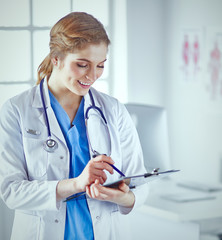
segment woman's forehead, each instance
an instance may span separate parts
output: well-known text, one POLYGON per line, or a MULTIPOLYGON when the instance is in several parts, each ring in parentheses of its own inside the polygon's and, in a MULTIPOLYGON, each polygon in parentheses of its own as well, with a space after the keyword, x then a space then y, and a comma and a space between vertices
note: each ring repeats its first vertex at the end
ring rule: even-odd
POLYGON ((75 52, 67 54, 67 58, 73 58, 77 60, 77 59, 81 60, 96 61, 102 62, 102 61, 106 60, 107 53, 108 49, 107 45, 103 43, 99 44, 87 44, 87 46, 85 48, 77 50, 75 52))

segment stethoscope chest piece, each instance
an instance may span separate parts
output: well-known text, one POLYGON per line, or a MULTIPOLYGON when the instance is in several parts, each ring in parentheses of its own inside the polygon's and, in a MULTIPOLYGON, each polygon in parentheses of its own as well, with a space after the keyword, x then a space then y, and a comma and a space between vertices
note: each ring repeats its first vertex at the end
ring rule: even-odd
POLYGON ((44 149, 48 152, 54 152, 58 147, 58 143, 54 140, 51 138, 47 139, 44 143, 44 149))

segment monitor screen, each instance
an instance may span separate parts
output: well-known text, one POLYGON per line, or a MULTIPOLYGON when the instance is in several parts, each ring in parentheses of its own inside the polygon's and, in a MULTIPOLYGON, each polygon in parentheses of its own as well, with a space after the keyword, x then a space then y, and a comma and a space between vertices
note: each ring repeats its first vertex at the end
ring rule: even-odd
POLYGON ((169 140, 168 136, 167 117, 166 111, 164 108, 160 107, 145 105, 137 104, 133 104, 127 103, 129 104, 125 104, 126 107, 131 116, 134 123, 137 129, 141 144, 144 156, 144 161, 147 171, 151 171, 155 168, 160 168, 160 171, 171 169, 170 168, 169 140))

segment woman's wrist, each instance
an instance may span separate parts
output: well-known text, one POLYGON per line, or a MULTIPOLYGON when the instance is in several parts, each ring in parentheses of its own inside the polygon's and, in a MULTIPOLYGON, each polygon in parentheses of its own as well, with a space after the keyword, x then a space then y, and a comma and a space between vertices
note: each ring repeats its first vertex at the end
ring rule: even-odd
POLYGON ((133 192, 131 191, 129 191, 129 192, 123 195, 123 197, 118 200, 117 204, 120 206, 128 208, 133 208, 133 207, 135 203, 135 196, 133 192))
POLYGON ((78 189, 77 185, 77 180, 76 178, 72 178, 70 179, 65 179, 58 182, 56 189, 56 195, 57 201, 59 201, 68 197, 76 193, 81 192, 81 189, 78 189))

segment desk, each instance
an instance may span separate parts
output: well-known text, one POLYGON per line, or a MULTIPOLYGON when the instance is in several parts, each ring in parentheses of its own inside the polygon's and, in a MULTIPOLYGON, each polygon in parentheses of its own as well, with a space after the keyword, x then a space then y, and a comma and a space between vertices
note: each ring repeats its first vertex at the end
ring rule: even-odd
MULTIPOLYGON (((216 233, 221 231, 222 227, 222 209, 221 205, 222 201, 222 191, 208 193, 181 187, 178 186, 176 182, 169 179, 160 179, 160 180, 149 183, 150 191, 149 195, 144 205, 140 207, 134 217, 137 215, 143 216, 143 221, 150 221, 159 226, 156 230, 162 232, 167 236, 174 233, 173 237, 169 237, 169 239, 183 239, 185 233, 185 239, 199 239, 199 235, 203 233, 216 233), (204 195, 213 199, 204 200, 181 202, 170 201, 163 197, 171 194, 175 194, 181 196, 202 196, 204 195), (188 238, 185 231, 192 235, 188 238)), ((161 237, 157 238, 154 239, 161 239, 161 237)), ((149 228, 148 224, 146 228, 149 228)), ((145 232, 145 226, 143 230, 145 232)))
POLYGON ((158 181, 151 182, 150 187, 150 193, 148 198, 143 207, 143 210, 147 212, 151 212, 163 217, 166 218, 177 221, 200 221, 209 219, 222 218, 222 209, 221 205, 222 201, 222 191, 214 192, 209 193, 190 189, 177 186, 176 182, 168 179, 162 179, 158 181), (201 197, 205 196, 213 199, 208 199, 192 201, 182 202, 176 202, 163 197, 172 194, 182 196, 201 197))

